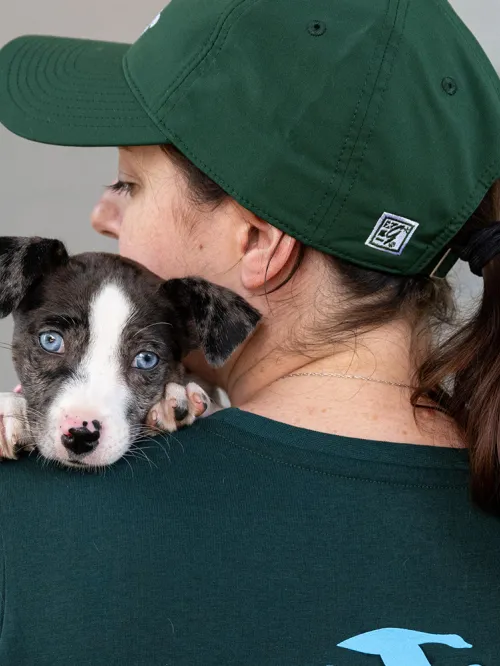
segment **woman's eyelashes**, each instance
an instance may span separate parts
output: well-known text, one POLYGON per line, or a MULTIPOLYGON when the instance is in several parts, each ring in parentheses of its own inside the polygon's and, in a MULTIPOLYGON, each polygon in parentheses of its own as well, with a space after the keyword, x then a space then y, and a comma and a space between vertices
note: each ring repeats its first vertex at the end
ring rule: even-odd
POLYGON ((118 194, 124 194, 130 196, 132 196, 136 188, 136 184, 128 181, 117 180, 116 182, 112 184, 107 186, 108 190, 118 194))

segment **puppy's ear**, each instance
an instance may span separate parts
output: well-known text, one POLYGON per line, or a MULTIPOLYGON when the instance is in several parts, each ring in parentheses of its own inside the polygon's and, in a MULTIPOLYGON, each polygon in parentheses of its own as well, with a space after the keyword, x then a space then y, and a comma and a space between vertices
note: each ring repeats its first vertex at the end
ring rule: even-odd
POLYGON ((213 284, 200 278, 171 279, 162 285, 163 291, 178 313, 178 324, 185 342, 185 353, 200 348, 204 353, 208 363, 214 367, 221 367, 241 343, 253 332, 262 315, 241 297, 230 290, 213 284))
POLYGON ((68 259, 68 255, 64 245, 61 241, 34 237, 29 238, 19 237, 0 237, 0 319, 7 316, 16 309, 30 288, 39 278, 48 273, 56 267, 65 263, 68 259))

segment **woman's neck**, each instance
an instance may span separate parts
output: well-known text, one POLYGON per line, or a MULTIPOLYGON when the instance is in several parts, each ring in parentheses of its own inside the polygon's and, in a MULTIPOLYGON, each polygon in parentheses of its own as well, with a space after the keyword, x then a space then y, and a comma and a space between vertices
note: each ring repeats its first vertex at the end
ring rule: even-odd
POLYGON ((284 347, 285 340, 278 340, 265 329, 259 331, 242 349, 229 368, 225 383, 232 404, 241 409, 296 426, 339 435, 370 439, 437 446, 462 446, 460 436, 454 423, 447 416, 432 408, 419 408, 417 423, 410 400, 412 390, 384 382, 412 385, 414 368, 412 361, 411 333, 409 328, 397 322, 352 340, 352 344, 337 351, 317 354, 313 360, 305 355, 285 353, 284 347), (370 380, 311 375, 319 372, 362 376, 370 380), (305 373, 301 376, 288 377, 293 373, 305 373))

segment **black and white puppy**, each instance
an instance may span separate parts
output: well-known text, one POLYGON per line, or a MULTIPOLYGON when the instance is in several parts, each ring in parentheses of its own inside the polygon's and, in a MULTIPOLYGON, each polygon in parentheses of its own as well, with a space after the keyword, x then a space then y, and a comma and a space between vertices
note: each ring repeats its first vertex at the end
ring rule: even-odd
POLYGON ((0 457, 15 457, 16 446, 35 446, 43 456, 71 466, 94 467, 109 465, 125 455, 134 440, 143 436, 148 425, 169 431, 191 423, 197 414, 192 397, 194 393, 203 394, 203 389, 187 377, 181 361, 192 350, 201 349, 211 366, 220 367, 257 326, 261 315, 243 299, 231 291, 198 278, 163 280, 136 263, 108 253, 86 253, 70 257, 61 241, 36 238, 0 237, 0 317, 14 314, 13 360, 22 388, 22 394, 0 393, 0 457))

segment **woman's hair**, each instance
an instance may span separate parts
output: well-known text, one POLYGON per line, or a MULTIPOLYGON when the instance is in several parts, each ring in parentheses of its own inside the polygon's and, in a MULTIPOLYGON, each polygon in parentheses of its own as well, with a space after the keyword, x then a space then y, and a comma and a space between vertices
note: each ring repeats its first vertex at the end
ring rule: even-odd
MULTIPOLYGON (((405 320, 411 322, 413 334, 412 349, 419 352, 411 400, 416 416, 418 407, 431 400, 455 422, 468 446, 471 475, 471 492, 473 500, 486 511, 500 513, 500 256, 493 259, 483 268, 484 288, 482 298, 475 311, 468 319, 459 323, 452 289, 448 280, 421 276, 397 276, 363 268, 329 255, 323 255, 332 270, 332 281, 341 286, 343 311, 341 317, 328 317, 328 312, 321 313, 311 334, 307 335, 307 349, 328 344, 349 343, 355 335, 375 329, 390 322, 405 320), (443 339, 443 332, 448 326, 453 332, 443 339)), ((229 195, 173 146, 169 145, 162 148, 180 169, 188 183, 188 192, 193 203, 218 207, 229 195)), ((500 181, 496 181, 474 213, 449 246, 464 246, 472 232, 500 221, 500 181)), ((303 246, 287 282, 300 266, 305 250, 303 246)))

